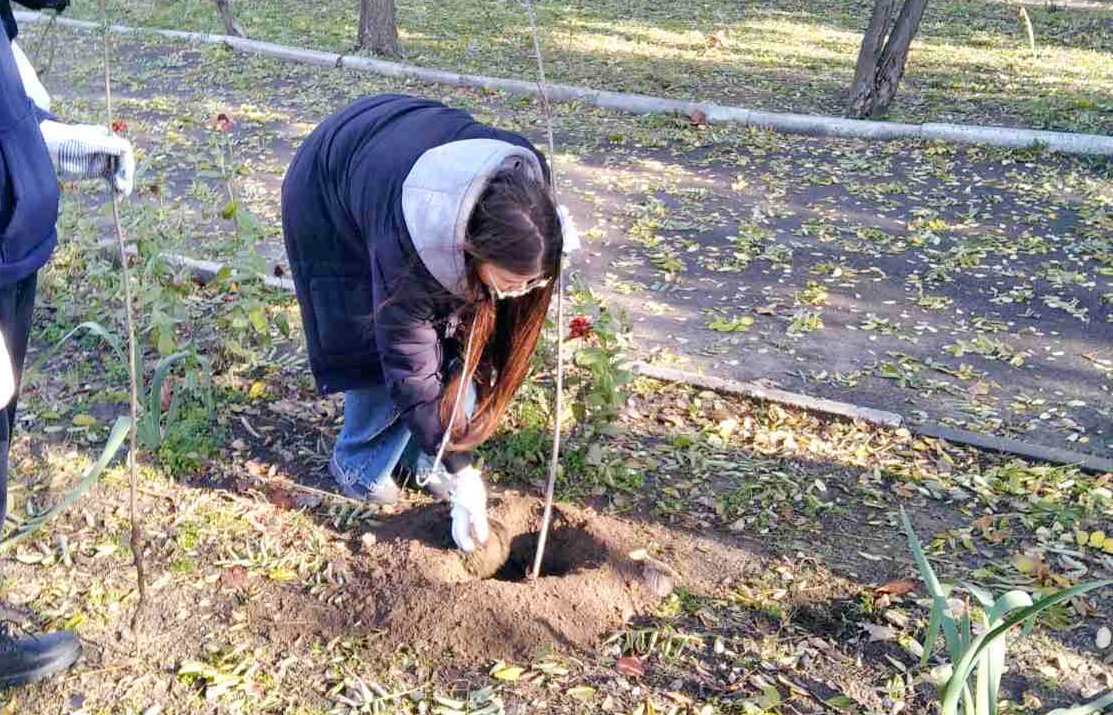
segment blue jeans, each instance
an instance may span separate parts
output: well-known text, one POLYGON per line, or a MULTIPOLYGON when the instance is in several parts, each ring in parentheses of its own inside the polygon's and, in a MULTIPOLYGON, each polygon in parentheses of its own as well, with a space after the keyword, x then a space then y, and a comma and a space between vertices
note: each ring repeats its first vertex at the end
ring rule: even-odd
MULTIPOLYGON (((374 387, 346 392, 344 398, 344 423, 334 448, 333 459, 344 474, 354 476, 355 483, 369 490, 381 480, 391 476, 398 466, 410 469, 431 468, 432 456, 424 456, 405 421, 390 396, 387 385, 379 385, 374 387)), ((475 411, 476 392, 472 384, 465 395, 465 411, 469 416, 475 411)))

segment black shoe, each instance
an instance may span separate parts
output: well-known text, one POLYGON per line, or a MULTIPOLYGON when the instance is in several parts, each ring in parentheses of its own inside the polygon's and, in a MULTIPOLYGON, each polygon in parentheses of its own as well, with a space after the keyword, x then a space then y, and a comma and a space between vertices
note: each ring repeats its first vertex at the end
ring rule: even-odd
POLYGON ((19 627, 9 623, 1 623, 0 628, 0 689, 40 680, 65 670, 72 666, 81 654, 80 641, 72 632, 64 631, 44 634, 37 636, 16 637, 12 631, 19 627))

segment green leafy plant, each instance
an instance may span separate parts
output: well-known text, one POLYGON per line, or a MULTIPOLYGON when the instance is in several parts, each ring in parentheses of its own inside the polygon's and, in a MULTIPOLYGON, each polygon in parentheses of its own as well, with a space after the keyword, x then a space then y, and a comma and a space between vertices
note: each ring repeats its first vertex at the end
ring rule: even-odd
POLYGON ((581 370, 570 376, 570 383, 577 391, 578 398, 572 402, 574 415, 578 421, 589 421, 597 423, 608 423, 617 415, 626 399, 626 387, 633 381, 633 374, 627 367, 625 353, 628 341, 628 327, 624 317, 607 308, 586 285, 580 285, 571 293, 572 303, 576 316, 571 322, 569 338, 578 342, 573 359, 574 365, 581 370))
MULTIPOLYGON (((923 645, 922 665, 926 665, 932 653, 937 636, 942 632, 951 664, 942 687, 942 715, 996 715, 1000 682, 1005 669, 1008 633, 1015 626, 1023 624, 1025 633, 1031 630, 1038 615, 1063 602, 1099 588, 1113 585, 1113 580, 1094 581, 1058 591, 1034 601, 1028 593, 1018 590, 1011 591, 995 599, 990 592, 972 584, 963 584, 963 588, 972 595, 980 607, 976 615, 981 632, 975 635, 975 619, 968 608, 957 618, 951 611, 947 601, 955 586, 939 582, 906 513, 902 509, 901 516, 912 555, 932 601, 930 618, 923 645), (972 687, 969 680, 975 678, 972 687)), ((1113 701, 1113 694, 1108 694, 1091 703, 1067 710, 1058 710, 1048 715, 1089 715, 1098 713, 1113 701)))
POLYGON ((185 399, 196 397, 210 417, 215 409, 212 390, 212 371, 210 363, 206 358, 191 351, 181 351, 161 359, 156 365, 145 398, 145 408, 138 424, 139 439, 144 448, 156 452, 162 444, 166 433, 164 422, 173 423, 179 419, 185 399), (181 383, 183 389, 173 390, 167 381, 178 364, 186 368, 181 383))

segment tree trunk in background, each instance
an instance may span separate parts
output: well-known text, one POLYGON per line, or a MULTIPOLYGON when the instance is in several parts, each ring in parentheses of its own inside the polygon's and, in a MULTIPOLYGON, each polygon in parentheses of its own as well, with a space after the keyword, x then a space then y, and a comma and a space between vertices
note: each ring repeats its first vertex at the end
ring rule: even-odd
POLYGON ((360 0, 360 15, 358 37, 358 48, 369 49, 376 54, 392 56, 401 55, 398 38, 395 0, 360 0))
POLYGON ((884 114, 895 95, 904 71, 911 42, 919 28, 928 0, 875 0, 872 16, 861 45, 847 111, 848 115, 857 118, 877 117, 884 114))
POLYGON ((231 0, 215 0, 216 5, 225 30, 226 34, 238 37, 246 37, 245 33, 233 14, 230 6, 231 0))

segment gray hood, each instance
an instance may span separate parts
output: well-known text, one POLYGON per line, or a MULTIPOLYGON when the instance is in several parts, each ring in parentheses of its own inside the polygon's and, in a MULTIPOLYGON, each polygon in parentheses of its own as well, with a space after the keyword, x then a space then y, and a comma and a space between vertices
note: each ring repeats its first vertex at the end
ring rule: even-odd
POLYGON ((545 179, 538 158, 528 149, 507 142, 491 139, 471 139, 453 142, 435 147, 422 154, 409 173, 402 187, 402 205, 405 222, 413 244, 424 265, 442 286, 457 296, 466 295, 466 268, 463 248, 469 219, 475 206, 491 178, 500 170, 524 165, 529 173, 540 183, 545 179))

